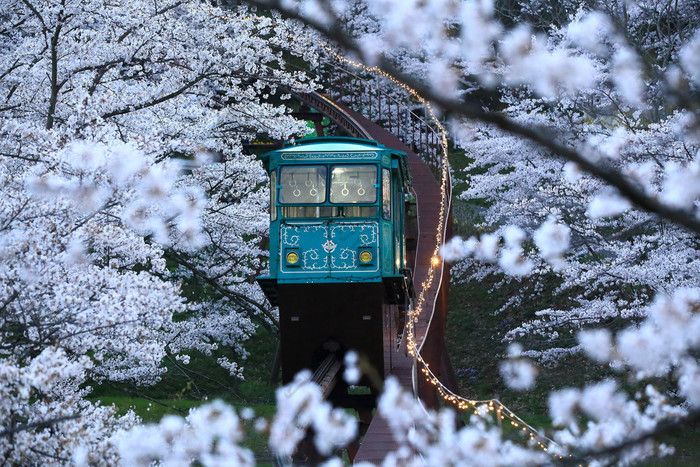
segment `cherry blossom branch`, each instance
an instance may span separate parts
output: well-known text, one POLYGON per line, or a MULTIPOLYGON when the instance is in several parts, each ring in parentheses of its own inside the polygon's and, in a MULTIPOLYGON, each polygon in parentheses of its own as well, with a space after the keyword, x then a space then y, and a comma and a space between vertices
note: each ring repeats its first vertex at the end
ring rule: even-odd
MULTIPOLYGON (((692 210, 673 208, 647 195, 637 186, 632 183, 616 170, 598 165, 579 152, 558 142, 554 134, 543 128, 531 128, 521 125, 499 113, 489 112, 477 113, 469 115, 470 108, 465 105, 444 99, 431 92, 429 98, 445 109, 470 118, 474 118, 494 125, 510 133, 524 137, 549 150, 554 154, 577 164, 583 169, 614 187, 624 196, 637 206, 643 210, 657 215, 684 227, 694 233, 700 234, 700 221, 692 210)), ((422 86, 423 91, 429 92, 426 87, 422 86)))
POLYGON ((206 373, 197 371, 179 364, 173 357, 172 359, 172 354, 168 353, 167 357, 171 364, 173 364, 192 384, 199 391, 198 387, 195 380, 191 377, 190 378, 190 373, 207 380, 217 385, 223 389, 229 394, 233 395, 243 402, 243 398, 236 394, 234 390, 230 387, 218 380, 209 376, 206 373))
POLYGON ((178 412, 182 414, 186 414, 188 412, 176 406, 167 404, 159 400, 137 390, 131 389, 127 387, 122 386, 118 386, 108 381, 108 383, 111 387, 121 391, 122 390, 134 396, 148 400, 159 405, 178 412))
POLYGON ((126 114, 161 104, 182 94, 206 78, 210 76, 208 73, 203 73, 180 88, 172 92, 150 101, 135 105, 128 106, 102 115, 102 119, 107 119, 112 117, 126 114))
MULTIPOLYGON (((17 159, 24 160, 30 162, 38 162, 42 159, 32 157, 22 156, 18 154, 2 153, 0 153, 0 157, 4 157, 17 159)), ((2 110, 4 109, 0 109, 0 111, 2 110)))
MULTIPOLYGON (((23 64, 17 59, 11 66, 7 68, 4 72, 0 73, 0 80, 4 79, 7 76, 15 70, 21 67, 23 64)), ((0 112, 5 110, 10 109, 17 106, 13 106, 13 107, 4 108, 0 108, 0 112)))
POLYGON ((48 29, 42 15, 40 13, 28 0, 22 0, 22 1, 38 19, 42 25, 45 31, 48 29))
MULTIPOLYGON (((101 331, 106 329, 110 329, 128 325, 141 321, 138 319, 131 320, 121 321, 109 324, 80 329, 79 331, 74 332, 64 335, 58 336, 55 340, 55 344, 57 345, 61 343, 61 341, 78 336, 82 334, 86 334, 97 333, 97 331, 101 331)), ((56 323, 49 327, 54 327, 58 325, 64 323, 56 323)))
POLYGON ((202 279, 224 296, 232 300, 247 310, 254 308, 267 318, 269 321, 263 320, 254 312, 249 315, 267 329, 276 334, 279 330, 278 322, 273 315, 260 304, 241 294, 229 290, 223 286, 217 281, 208 276, 205 272, 201 270, 195 265, 175 252, 171 251, 165 253, 165 256, 183 266, 202 279))
POLYGON ((582 459, 589 461, 592 459, 616 455, 621 453, 627 449, 653 439, 657 439, 666 435, 668 435, 680 430, 685 427, 690 426, 700 421, 700 410, 696 410, 691 412, 685 417, 659 424, 655 429, 644 434, 614 446, 598 451, 588 451, 576 452, 572 458, 564 459, 562 465, 579 465, 582 459))
POLYGON ((51 89, 48 112, 46 123, 46 129, 48 130, 53 127, 55 111, 58 99, 58 94, 63 83, 59 84, 58 81, 58 41, 62 28, 62 24, 58 24, 50 40, 51 67, 50 82, 51 89))
POLYGON ((11 436, 19 432, 24 431, 30 430, 38 428, 46 428, 61 422, 75 419, 80 418, 80 415, 66 415, 36 422, 27 424, 18 425, 0 432, 0 438, 3 437, 11 436))
POLYGON ((1 304, 0 309, 0 316, 3 314, 9 304, 13 302, 19 295, 20 291, 16 290, 1 304))
POLYGON ((69 458, 62 456, 57 455, 38 449, 34 446, 30 446, 28 449, 33 452, 42 456, 43 456, 60 461, 66 464, 69 460, 69 458))

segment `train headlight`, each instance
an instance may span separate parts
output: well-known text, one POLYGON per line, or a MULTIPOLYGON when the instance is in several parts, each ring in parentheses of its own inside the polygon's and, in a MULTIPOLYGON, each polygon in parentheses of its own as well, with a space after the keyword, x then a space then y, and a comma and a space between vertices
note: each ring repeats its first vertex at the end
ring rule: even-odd
POLYGON ((299 256, 297 252, 293 251, 291 251, 287 253, 286 258, 287 263, 291 264, 292 265, 296 264, 299 260, 299 256))
POLYGON ((361 263, 366 264, 370 263, 372 260, 372 254, 369 250, 364 250, 360 252, 359 257, 361 263))

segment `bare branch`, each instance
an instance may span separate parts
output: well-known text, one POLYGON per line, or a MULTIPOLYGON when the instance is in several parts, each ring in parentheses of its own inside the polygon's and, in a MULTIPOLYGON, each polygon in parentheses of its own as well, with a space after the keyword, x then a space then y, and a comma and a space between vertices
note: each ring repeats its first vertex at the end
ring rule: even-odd
POLYGON ((174 98, 182 94, 209 76, 209 74, 203 73, 177 90, 148 102, 143 103, 138 105, 130 106, 104 114, 101 118, 106 119, 116 116, 122 115, 154 106, 174 98))
POLYGON ((75 419, 80 418, 80 415, 68 415, 66 416, 62 416, 36 422, 28 424, 23 424, 12 427, 0 432, 0 438, 10 436, 16 433, 23 431, 31 430, 39 428, 46 428, 54 425, 61 422, 75 419))

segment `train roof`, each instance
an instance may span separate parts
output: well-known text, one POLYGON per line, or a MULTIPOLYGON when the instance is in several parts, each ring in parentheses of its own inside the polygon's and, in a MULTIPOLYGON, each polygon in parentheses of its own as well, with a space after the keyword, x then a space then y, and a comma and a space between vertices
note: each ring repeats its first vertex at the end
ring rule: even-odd
POLYGON ((394 151, 372 140, 346 137, 319 137, 315 138, 310 138, 299 140, 293 143, 287 143, 283 148, 276 151, 284 153, 297 152, 350 152, 355 151, 362 152, 370 150, 386 150, 394 152, 401 152, 399 151, 394 151), (309 147, 313 144, 313 148, 309 147))
POLYGON ((357 157, 361 159, 373 158, 381 158, 381 155, 393 154, 401 159, 405 158, 404 152, 386 147, 373 140, 348 137, 318 137, 302 139, 291 143, 286 143, 284 147, 264 154, 260 156, 267 169, 272 156, 287 160, 295 160, 314 159, 325 153, 324 159, 340 159, 347 158, 351 159, 357 157))
POLYGON ((283 160, 285 164, 294 163, 299 164, 314 160, 324 160, 328 162, 336 162, 352 160, 359 162, 365 161, 382 160, 384 164, 389 164, 392 158, 396 159, 403 175, 404 181, 407 185, 411 185, 411 179, 406 158, 406 153, 385 146, 373 140, 349 137, 318 137, 302 139, 291 143, 286 143, 283 148, 268 152, 260 156, 266 170, 270 171, 270 165, 275 165, 283 160))

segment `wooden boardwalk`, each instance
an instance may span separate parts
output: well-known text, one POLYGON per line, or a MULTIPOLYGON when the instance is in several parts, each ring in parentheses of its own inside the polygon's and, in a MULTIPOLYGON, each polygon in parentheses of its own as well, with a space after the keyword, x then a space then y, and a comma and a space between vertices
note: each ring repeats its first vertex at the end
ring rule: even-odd
MULTIPOLYGON (((421 284, 428 278, 428 271, 436 242, 436 228, 438 224, 441 197, 440 186, 430 170, 420 157, 391 133, 363 116, 345 107, 341 107, 369 134, 369 137, 386 146, 407 153, 409 168, 413 181, 413 188, 417 206, 418 240, 413 270, 414 278, 414 288, 417 294, 421 291, 421 284)), ((388 452, 395 451, 399 447, 394 439, 387 421, 379 415, 374 415, 353 462, 370 462, 379 465, 388 452)), ((414 360, 406 352, 406 343, 402 342, 400 354, 394 354, 391 374, 397 378, 406 391, 415 393, 414 382, 414 360)), ((430 290, 426 291, 424 312, 419 318, 416 328, 416 339, 420 347, 426 335, 438 289, 438 281, 436 280, 430 290)))

